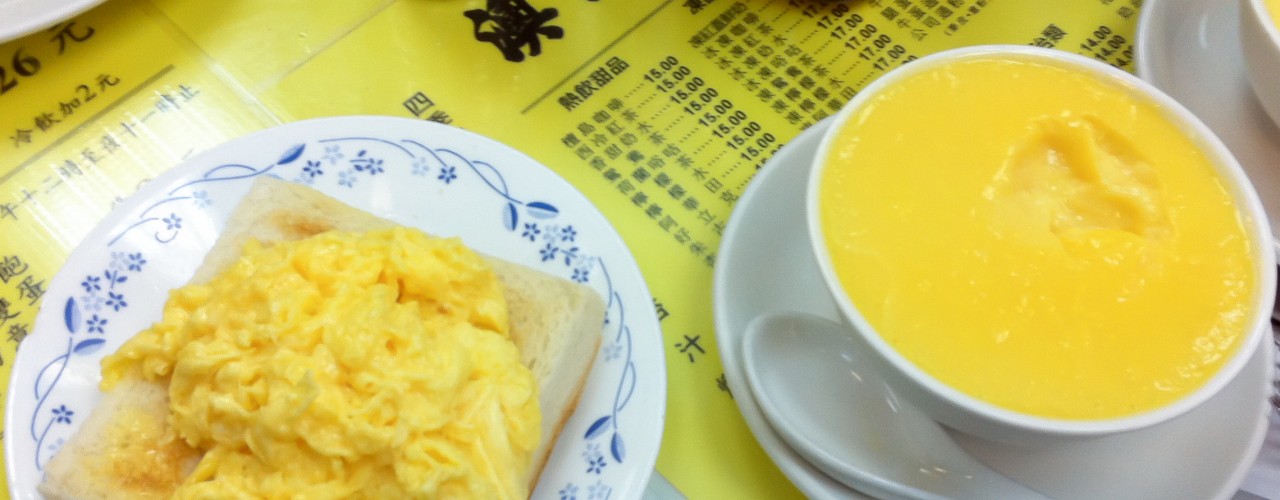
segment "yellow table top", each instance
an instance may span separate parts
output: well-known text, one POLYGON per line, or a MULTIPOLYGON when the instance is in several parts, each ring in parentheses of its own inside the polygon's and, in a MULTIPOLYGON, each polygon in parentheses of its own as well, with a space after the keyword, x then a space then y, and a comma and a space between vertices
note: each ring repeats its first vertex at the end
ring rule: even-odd
MULTIPOLYGON (((717 246, 734 203, 758 167, 797 133, 836 110, 869 81, 915 57, 957 46, 990 43, 1041 45, 1084 54, 1132 71, 1133 41, 1141 0, 1093 0, 1086 2, 1028 2, 1001 0, 874 0, 851 2, 800 0, 667 0, 648 2, 603 0, 347 0, 323 5, 301 0, 193 2, 181 0, 110 0, 95 9, 23 38, 0 44, 0 290, 0 360, 13 360, 18 343, 30 332, 45 287, 77 244, 111 207, 143 182, 197 152, 252 131, 311 117, 362 114, 393 115, 453 124, 498 139, 550 166, 585 193, 617 227, 640 263, 661 314, 669 375, 667 420, 657 470, 692 498, 779 498, 799 495, 757 445, 732 400, 718 359, 711 313, 711 277, 717 246), (703 93, 746 112, 769 141, 742 146, 740 131, 699 126, 703 93), (601 167, 626 149, 694 168, 666 169, 663 179, 601 167), (595 132, 599 113, 626 108, 637 132, 615 140, 595 132), (538 29, 524 35, 503 29, 519 19, 538 29)), ((0 363, 0 388, 7 387, 9 363, 0 363)))

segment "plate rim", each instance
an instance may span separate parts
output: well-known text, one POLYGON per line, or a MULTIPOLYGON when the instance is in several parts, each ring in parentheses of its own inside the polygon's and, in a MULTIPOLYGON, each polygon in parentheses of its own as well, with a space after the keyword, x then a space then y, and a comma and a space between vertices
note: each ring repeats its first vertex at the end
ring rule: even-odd
MULTIPOLYGON (((21 18, 15 23, 6 23, 0 24, 0 44, 26 36, 87 11, 105 2, 105 0, 72 0, 54 4, 52 9, 35 9, 34 13, 30 8, 21 9, 23 14, 37 14, 21 18)), ((19 7, 31 6, 44 7, 50 5, 51 1, 47 0, 20 0, 0 9, 0 19, 12 16, 10 8, 15 5, 19 7)))
MULTIPOLYGON (((1151 44, 1157 33, 1162 35, 1177 26, 1170 23, 1170 9, 1185 9, 1187 5, 1199 5, 1198 12, 1209 12, 1227 6, 1237 17, 1239 1, 1233 0, 1210 0, 1199 2, 1184 0, 1147 0, 1140 12, 1134 35, 1135 44, 1134 75, 1180 103, 1184 102, 1185 97, 1176 96, 1168 87, 1172 82, 1163 77, 1170 68, 1153 61, 1164 59, 1155 55, 1169 49, 1162 44, 1151 44), (1153 49, 1153 45, 1160 45, 1161 49, 1153 49)), ((1182 104, 1194 115, 1220 140, 1241 166, 1252 184, 1255 177, 1252 170, 1235 150, 1240 147, 1228 134, 1220 133, 1217 128, 1188 105, 1182 104)), ((1274 215, 1268 214, 1273 230, 1273 248, 1280 259, 1280 213, 1274 215)), ((1254 190, 1263 203, 1264 213, 1267 204, 1262 192, 1255 186, 1254 190)), ((1242 72, 1244 61, 1241 54, 1238 63, 1242 72)), ((1252 93, 1250 88, 1239 90, 1243 93, 1252 93)), ((1219 10, 1216 15, 1228 15, 1219 10)), ((1161 42, 1167 41, 1167 37, 1160 37, 1161 42)), ((1270 158, 1275 161, 1280 161, 1280 157, 1270 158)))
POLYGON ((723 308, 728 299, 728 282, 732 273, 727 264, 736 259, 732 250, 727 250, 737 239, 737 232, 749 231, 740 215, 747 210, 749 202, 759 197, 768 175, 785 168, 784 163, 793 156, 806 154, 801 145, 812 140, 816 152, 816 145, 834 119, 827 117, 798 134, 767 162, 750 182, 729 218, 718 252, 720 256, 714 272, 712 296, 714 325, 716 330, 717 345, 723 364, 732 364, 733 368, 726 371, 726 381, 734 392, 747 395, 734 398, 735 404, 753 437, 773 464, 806 496, 817 498, 836 498, 840 497, 869 498, 866 494, 841 483, 806 461, 771 428, 745 382, 735 371, 741 371, 741 343, 734 332, 729 331, 729 320, 723 308), (774 444, 766 445, 762 440, 762 432, 766 438, 774 444), (779 463, 779 456, 786 457, 785 463, 779 463))

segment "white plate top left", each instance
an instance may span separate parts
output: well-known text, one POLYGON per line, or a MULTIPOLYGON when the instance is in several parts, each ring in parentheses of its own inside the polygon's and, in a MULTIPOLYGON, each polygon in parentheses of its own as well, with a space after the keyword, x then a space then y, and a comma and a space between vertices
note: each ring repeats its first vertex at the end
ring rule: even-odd
POLYGON ((105 0, 0 0, 0 43, 27 35, 77 15, 103 2, 105 0))

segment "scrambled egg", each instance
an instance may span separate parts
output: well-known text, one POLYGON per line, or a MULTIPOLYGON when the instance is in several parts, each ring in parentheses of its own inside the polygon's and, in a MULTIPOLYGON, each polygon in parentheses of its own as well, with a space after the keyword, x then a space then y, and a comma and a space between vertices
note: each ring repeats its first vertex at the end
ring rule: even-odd
POLYGON ((434 239, 414 230, 399 228, 362 234, 334 232, 266 247, 250 242, 239 261, 208 284, 186 286, 171 293, 161 321, 136 336, 103 361, 104 389, 130 375, 169 381, 171 424, 179 437, 206 454, 176 493, 176 498, 414 498, 418 497, 527 498, 526 473, 541 436, 536 383, 507 334, 507 308, 499 282, 485 262, 455 239, 434 239))

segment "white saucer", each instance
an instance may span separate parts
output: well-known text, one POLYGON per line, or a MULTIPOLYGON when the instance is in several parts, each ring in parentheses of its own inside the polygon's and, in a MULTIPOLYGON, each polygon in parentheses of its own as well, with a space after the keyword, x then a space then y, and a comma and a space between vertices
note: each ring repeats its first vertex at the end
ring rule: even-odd
POLYGON ((1241 164, 1254 185, 1269 216, 1273 233, 1280 248, 1280 130, 1268 117, 1255 96, 1247 79, 1238 31, 1240 3, 1236 0, 1148 0, 1143 6, 1137 34, 1136 73, 1177 100, 1200 118, 1226 145, 1241 164))
MULTIPOLYGON (((1121 436, 1084 441, 1045 450, 1018 450, 965 438, 956 440, 984 463, 1053 498, 1225 498, 1233 494, 1259 451, 1266 431, 1272 357, 1270 344, 1263 346, 1235 380, 1203 406, 1165 424, 1121 436)), ((739 201, 724 234, 714 277, 714 312, 718 345, 727 381, 742 415, 765 451, 802 492, 813 498, 857 498, 861 495, 823 474, 786 446, 768 424, 748 388, 743 370, 741 336, 747 323, 759 314, 774 311, 802 311, 837 320, 837 309, 823 287, 807 241, 802 199, 806 179, 817 144, 829 120, 808 129, 779 151, 757 175, 739 201)))

